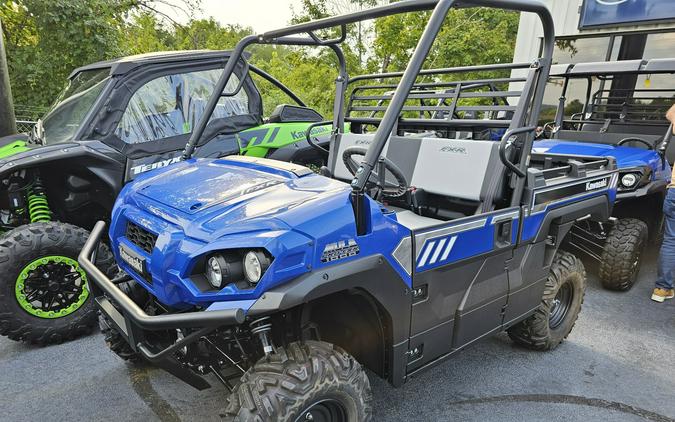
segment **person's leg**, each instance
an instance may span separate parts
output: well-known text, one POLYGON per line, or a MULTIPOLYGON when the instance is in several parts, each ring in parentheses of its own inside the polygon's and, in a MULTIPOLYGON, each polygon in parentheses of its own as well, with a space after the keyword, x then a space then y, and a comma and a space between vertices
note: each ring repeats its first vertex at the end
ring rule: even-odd
POLYGON ((659 258, 658 267, 658 277, 656 283, 656 288, 668 291, 673 290, 673 278, 675 270, 675 189, 668 189, 663 208, 665 222, 664 227, 664 236, 659 258))

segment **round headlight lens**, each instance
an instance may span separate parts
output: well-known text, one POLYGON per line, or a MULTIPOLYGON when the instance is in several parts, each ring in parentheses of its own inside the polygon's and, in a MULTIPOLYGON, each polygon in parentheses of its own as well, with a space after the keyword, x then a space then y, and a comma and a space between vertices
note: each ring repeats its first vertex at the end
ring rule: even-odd
POLYGON ((627 187, 625 188, 630 188, 634 187, 637 183, 638 182, 638 178, 636 174, 630 173, 622 176, 621 181, 622 186, 627 187))
POLYGON ((223 277, 223 271, 219 258, 215 256, 208 259, 206 269, 206 277, 208 281, 213 287, 218 288, 222 287, 223 277))
POLYGON ((246 278, 249 282, 254 284, 258 282, 262 276, 262 263, 258 253, 251 251, 245 255, 243 265, 244 263, 244 270, 246 278))

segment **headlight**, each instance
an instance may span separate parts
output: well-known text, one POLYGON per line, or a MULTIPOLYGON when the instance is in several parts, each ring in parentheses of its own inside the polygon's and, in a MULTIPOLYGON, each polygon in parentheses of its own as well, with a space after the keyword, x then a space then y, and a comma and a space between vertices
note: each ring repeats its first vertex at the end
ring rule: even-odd
POLYGON ((255 284, 259 282, 266 269, 269 267, 270 261, 263 252, 255 251, 248 251, 244 257, 243 264, 245 276, 248 282, 252 284, 255 284))
POLYGON ((206 275, 207 279, 212 286, 219 289, 222 285, 223 277, 223 268, 225 263, 221 256, 215 256, 208 259, 206 269, 206 275))
POLYGON ((639 176, 634 173, 630 173, 623 175, 621 178, 621 185, 625 188, 632 188, 636 186, 639 180, 639 176))
POLYGON ((227 284, 241 279, 242 273, 242 267, 241 260, 235 256, 224 255, 213 255, 207 261, 205 271, 205 275, 210 285, 215 288, 220 288, 227 284))

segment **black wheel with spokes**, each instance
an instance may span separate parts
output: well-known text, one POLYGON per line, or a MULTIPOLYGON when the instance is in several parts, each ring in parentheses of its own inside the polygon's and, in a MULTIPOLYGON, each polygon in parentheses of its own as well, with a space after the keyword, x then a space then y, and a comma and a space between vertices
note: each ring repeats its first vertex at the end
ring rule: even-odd
POLYGON ((67 256, 54 255, 37 258, 26 265, 20 273, 16 283, 15 290, 17 300, 22 308, 31 315, 43 318, 56 318, 69 315, 77 311, 87 299, 88 293, 86 286, 86 275, 75 260, 67 256))
POLYGON ((558 346, 570 333, 578 317, 583 301, 586 285, 586 274, 582 263, 575 255, 559 250, 551 266, 540 305, 533 315, 508 329, 509 336, 516 343, 535 350, 551 350, 558 346))

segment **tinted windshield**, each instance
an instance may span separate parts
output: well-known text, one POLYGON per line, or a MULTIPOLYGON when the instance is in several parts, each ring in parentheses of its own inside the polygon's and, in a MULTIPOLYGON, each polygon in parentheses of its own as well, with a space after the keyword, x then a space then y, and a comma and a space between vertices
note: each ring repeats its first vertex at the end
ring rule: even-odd
POLYGON ((80 72, 70 80, 68 85, 62 92, 44 118, 43 123, 45 133, 44 138, 45 144, 51 144, 66 141, 72 138, 82 123, 109 79, 110 68, 105 68, 80 72))

